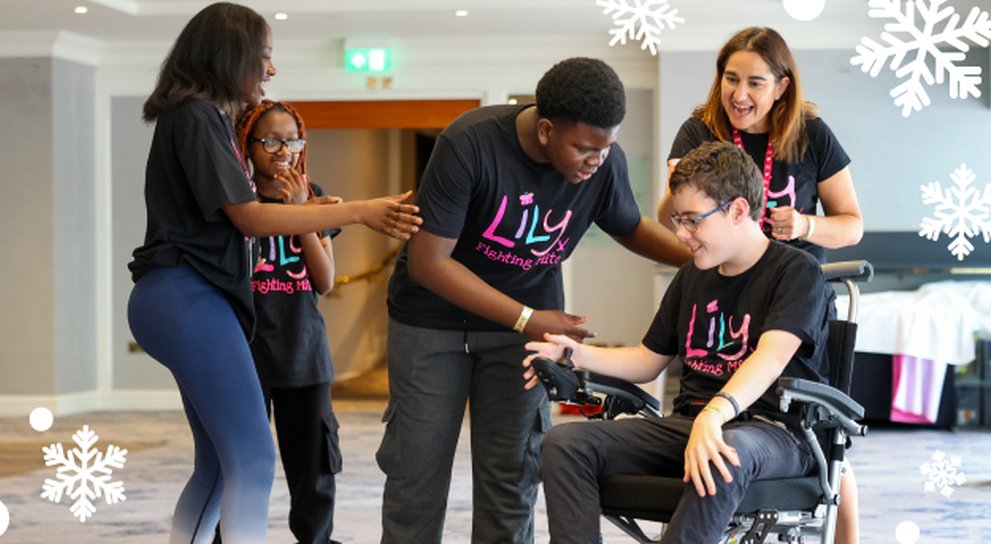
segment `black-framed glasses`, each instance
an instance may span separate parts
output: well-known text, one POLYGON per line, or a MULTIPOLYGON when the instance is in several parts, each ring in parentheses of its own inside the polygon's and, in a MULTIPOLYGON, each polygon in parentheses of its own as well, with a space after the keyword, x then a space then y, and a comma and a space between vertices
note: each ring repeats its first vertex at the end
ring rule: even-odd
POLYGON ((265 151, 269 153, 278 153, 284 145, 290 153, 300 153, 305 147, 306 143, 306 139, 288 139, 284 140, 272 138, 256 138, 250 137, 247 142, 251 143, 258 142, 262 144, 265 151))
POLYGON ((707 217, 712 215, 727 208, 735 199, 729 199, 715 208, 703 214, 693 218, 688 217, 684 217, 676 213, 671 213, 670 218, 676 228, 680 226, 685 228, 688 232, 693 232, 697 231, 699 223, 707 217))

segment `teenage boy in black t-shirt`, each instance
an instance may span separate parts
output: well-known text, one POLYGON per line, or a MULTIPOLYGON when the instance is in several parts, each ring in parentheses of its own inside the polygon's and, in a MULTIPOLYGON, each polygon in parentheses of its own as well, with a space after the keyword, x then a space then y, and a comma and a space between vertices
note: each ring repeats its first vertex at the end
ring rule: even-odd
MULTIPOLYGON (((708 142, 683 157, 670 178, 676 234, 691 249, 693 260, 678 271, 640 347, 606 349, 585 346, 563 335, 547 335, 546 342, 529 342, 526 347, 545 357, 560 358, 564 347, 571 347, 575 367, 640 383, 655 378, 676 356, 685 361, 680 390, 671 417, 566 424, 552 429, 543 441, 543 473, 551 543, 600 543, 598 478, 614 474, 682 474, 688 487, 661 543, 710 544, 717 541, 752 480, 805 474, 815 463, 806 443, 790 429, 789 416, 779 414, 773 388, 778 376, 791 376, 825 382, 825 344, 827 332, 826 285, 819 264, 807 253, 765 237, 759 225, 763 190, 760 172, 744 152, 727 143, 708 142)), ((530 367, 524 374, 527 390, 539 384, 530 367)), ((532 355, 523 364, 529 368, 532 355)))
POLYGON ((418 200, 424 219, 421 232, 402 250, 389 286, 389 404, 384 417, 388 425, 376 459, 387 477, 384 494, 382 543, 440 543, 452 465, 466 403, 470 403, 473 473, 472 543, 533 542, 533 509, 539 481, 539 442, 549 424, 549 406, 544 392, 519 388, 519 365, 527 338, 540 339, 547 332, 581 339, 592 335, 582 326, 586 318, 565 313, 560 267, 593 221, 631 251, 671 265, 686 261, 689 255, 670 232, 640 214, 630 189, 625 158, 615 139, 626 110, 624 88, 614 71, 598 59, 574 58, 560 62, 544 75, 536 89, 536 105, 483 107, 460 116, 440 136, 421 183, 418 200))

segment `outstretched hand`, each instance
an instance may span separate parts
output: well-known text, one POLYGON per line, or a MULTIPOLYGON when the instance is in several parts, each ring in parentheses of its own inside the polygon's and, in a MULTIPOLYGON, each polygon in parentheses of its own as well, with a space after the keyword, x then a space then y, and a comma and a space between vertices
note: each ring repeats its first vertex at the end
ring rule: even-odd
POLYGON ((408 240, 412 234, 418 232, 422 219, 418 214, 419 206, 402 203, 411 197, 413 191, 408 191, 404 193, 366 201, 359 220, 371 229, 400 240, 408 240))
POLYGON ((557 361, 562 357, 565 349, 569 347, 572 351, 571 359, 574 364, 579 365, 575 361, 581 358, 580 343, 565 335, 544 334, 545 342, 534 341, 528 342, 524 347, 529 351, 533 352, 524 359, 522 364, 526 370, 523 375, 524 381, 524 388, 528 390, 538 385, 540 381, 532 365, 534 358, 541 357, 557 361))
POLYGON ((543 340, 547 333, 559 335, 565 335, 577 341, 581 341, 586 338, 596 337, 595 333, 580 326, 587 322, 587 317, 570 314, 559 310, 536 310, 531 316, 523 332, 533 340, 543 340))

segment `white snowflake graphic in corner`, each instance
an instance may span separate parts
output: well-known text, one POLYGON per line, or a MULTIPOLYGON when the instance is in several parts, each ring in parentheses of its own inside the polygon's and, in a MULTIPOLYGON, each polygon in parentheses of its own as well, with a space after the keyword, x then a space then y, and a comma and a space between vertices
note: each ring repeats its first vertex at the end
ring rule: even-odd
POLYGON ((45 479, 41 497, 59 504, 64 493, 74 501, 69 511, 83 523, 96 512, 96 508, 92 501, 102 495, 108 505, 126 500, 122 481, 110 481, 113 470, 123 468, 128 451, 111 444, 107 446, 106 454, 91 448, 100 438, 85 425, 72 436, 78 446, 66 452, 61 443, 55 443, 42 449, 46 466, 57 466, 56 479, 45 479))
POLYGON ((948 498, 952 495, 954 485, 960 486, 967 481, 965 475, 957 470, 961 465, 961 458, 957 456, 947 457, 944 452, 937 450, 931 455, 931 462, 926 462, 920 466, 920 470, 927 478, 925 485, 925 492, 934 492, 938 489, 941 495, 948 498))
POLYGON ((857 55, 850 59, 852 65, 860 65, 862 71, 876 78, 890 57, 890 67, 898 78, 904 80, 890 91, 896 106, 900 106, 904 118, 928 105, 932 102, 924 87, 942 83, 948 76, 950 98, 980 97, 981 70, 979 66, 959 66, 970 46, 966 40, 985 48, 991 43, 991 14, 974 6, 960 25, 961 16, 951 7, 942 7, 946 0, 869 0, 869 16, 873 18, 887 18, 893 21, 885 24, 880 43, 864 36, 856 49, 857 55), (915 26, 916 10, 922 19, 920 28, 915 26), (932 68, 928 60, 932 56, 932 68))
POLYGON ((950 174, 954 185, 944 190, 938 180, 921 186, 923 204, 935 205, 935 218, 927 217, 923 218, 919 235, 933 241, 938 241, 940 233, 945 233, 952 239, 946 248, 961 261, 974 250, 974 246, 969 239, 981 234, 986 244, 991 241, 991 185, 985 185, 983 192, 971 185, 978 176, 964 164, 950 174))
POLYGON ((668 0, 596 0, 595 4, 603 9, 604 14, 611 15, 616 28, 610 29, 609 33, 612 37, 608 45, 613 46, 617 43, 625 45, 628 39, 635 40, 641 40, 641 49, 649 49, 652 55, 657 55, 657 47, 660 43, 660 35, 666 26, 674 30, 676 24, 685 22, 684 18, 677 16, 678 10, 668 5, 668 0))

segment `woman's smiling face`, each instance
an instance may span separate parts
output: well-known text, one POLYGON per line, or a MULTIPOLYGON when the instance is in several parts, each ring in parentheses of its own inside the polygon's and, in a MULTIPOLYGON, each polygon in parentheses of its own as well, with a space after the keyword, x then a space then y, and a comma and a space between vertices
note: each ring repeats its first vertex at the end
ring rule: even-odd
POLYGON ((721 99, 723 107, 733 127, 740 131, 752 133, 767 133, 770 129, 769 114, 777 100, 782 96, 790 82, 789 78, 785 77, 778 81, 761 55, 755 52, 741 50, 732 54, 727 61, 721 80, 721 99))

